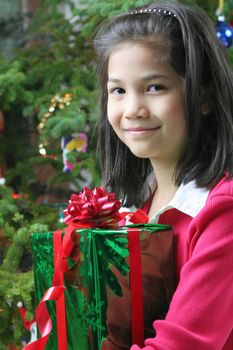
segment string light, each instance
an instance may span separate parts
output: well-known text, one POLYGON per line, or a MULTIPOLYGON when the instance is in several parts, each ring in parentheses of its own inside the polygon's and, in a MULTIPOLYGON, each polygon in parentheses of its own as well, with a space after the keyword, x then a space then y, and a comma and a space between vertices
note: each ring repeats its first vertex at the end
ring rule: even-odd
MULTIPOLYGON (((48 110, 43 114, 40 122, 37 127, 39 133, 42 133, 46 123, 47 119, 51 117, 57 110, 61 110, 70 105, 72 101, 73 97, 73 93, 64 93, 63 95, 57 94, 53 96, 48 107, 48 110)), ((39 153, 43 156, 47 155, 46 145, 42 143, 38 145, 39 149, 39 153)))
POLYGON ((224 4, 224 0, 219 0, 219 4, 218 8, 216 12, 217 15, 219 16, 223 14, 224 4))

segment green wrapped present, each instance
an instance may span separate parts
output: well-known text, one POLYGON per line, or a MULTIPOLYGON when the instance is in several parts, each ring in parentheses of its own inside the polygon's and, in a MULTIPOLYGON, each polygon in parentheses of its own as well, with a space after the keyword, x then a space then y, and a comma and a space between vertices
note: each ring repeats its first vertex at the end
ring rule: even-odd
MULTIPOLYGON (((65 231, 65 235, 59 231, 44 233, 34 233, 32 237, 34 260, 34 266, 36 301, 39 305, 37 318, 43 326, 39 328, 41 332, 41 349, 52 350, 128 350, 134 342, 143 347, 143 339, 154 335, 152 324, 155 319, 163 319, 168 309, 170 301, 176 286, 173 257, 173 234, 170 226, 145 224, 141 225, 131 225, 122 227, 92 228, 89 219, 81 222, 84 228, 76 228, 74 219, 65 231), (41 298, 46 303, 48 314, 40 308, 42 304, 41 298)), ((24 349, 38 349, 37 344, 30 344, 24 349)))

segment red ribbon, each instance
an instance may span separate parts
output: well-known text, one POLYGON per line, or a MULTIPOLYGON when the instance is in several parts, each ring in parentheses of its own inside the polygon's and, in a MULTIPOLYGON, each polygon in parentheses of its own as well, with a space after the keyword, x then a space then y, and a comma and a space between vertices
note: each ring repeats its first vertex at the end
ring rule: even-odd
MULTIPOLYGON (((57 330, 58 346, 58 350, 67 350, 68 348, 67 339, 66 318, 65 294, 65 287, 61 295, 56 302, 56 318, 57 330)), ((54 266, 56 266, 56 262, 60 259, 59 254, 61 249, 62 241, 62 231, 56 231, 53 235, 54 257, 54 266)), ((60 276, 57 277, 61 280, 59 281, 63 287, 64 285, 64 275, 62 271, 60 271, 60 276)), ((54 280, 53 283, 54 285, 54 280)))
POLYGON ((143 210, 139 208, 139 209, 136 210, 136 212, 131 212, 123 213, 123 215, 128 217, 129 221, 134 224, 144 224, 148 223, 149 219, 147 215, 144 210, 143 210))
POLYGON ((128 228, 128 242, 129 256, 130 278, 131 301, 132 335, 132 340, 133 344, 137 344, 138 346, 143 347, 144 343, 144 322, 143 305, 142 282, 142 267, 141 260, 140 237, 140 231, 134 228, 128 228))
POLYGON ((57 301, 62 294, 64 290, 64 287, 60 286, 56 286, 58 287, 52 287, 47 290, 42 299, 38 305, 36 311, 36 322, 41 335, 41 338, 27 345, 22 349, 25 350, 44 350, 45 347, 50 333, 52 329, 52 322, 46 306, 46 301, 51 300, 57 301))

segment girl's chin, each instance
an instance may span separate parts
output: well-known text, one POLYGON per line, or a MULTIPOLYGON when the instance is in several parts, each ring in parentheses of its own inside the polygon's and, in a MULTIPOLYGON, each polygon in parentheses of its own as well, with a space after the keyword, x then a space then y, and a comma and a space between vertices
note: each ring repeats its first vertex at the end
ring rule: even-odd
POLYGON ((135 156, 138 158, 146 159, 150 158, 149 154, 147 152, 137 151, 133 149, 130 149, 130 150, 134 155, 135 156))

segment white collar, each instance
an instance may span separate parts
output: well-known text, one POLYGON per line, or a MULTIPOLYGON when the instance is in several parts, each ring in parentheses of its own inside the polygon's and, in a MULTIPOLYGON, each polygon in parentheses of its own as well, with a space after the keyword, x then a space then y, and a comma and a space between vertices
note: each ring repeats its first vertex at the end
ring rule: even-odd
POLYGON ((173 208, 178 210, 192 217, 196 216, 197 214, 204 206, 210 191, 209 189, 202 188, 198 188, 195 183, 195 181, 192 181, 187 184, 181 184, 172 200, 165 206, 158 211, 150 220, 150 223, 157 223, 159 215, 160 215, 169 209, 173 208))

